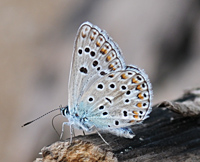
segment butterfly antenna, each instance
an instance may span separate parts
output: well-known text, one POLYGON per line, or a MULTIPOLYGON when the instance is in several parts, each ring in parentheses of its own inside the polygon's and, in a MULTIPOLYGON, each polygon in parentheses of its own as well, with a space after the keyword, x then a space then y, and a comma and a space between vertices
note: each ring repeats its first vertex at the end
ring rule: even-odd
POLYGON ((52 119, 52 126, 58 136, 59 138, 60 136, 58 132, 55 127, 53 122, 55 118, 56 117, 62 114, 59 114, 55 115, 52 119))
POLYGON ((54 109, 48 112, 37 118, 33 120, 28 122, 21 126, 22 127, 26 126, 39 119, 54 111, 59 110, 61 107, 54 109))

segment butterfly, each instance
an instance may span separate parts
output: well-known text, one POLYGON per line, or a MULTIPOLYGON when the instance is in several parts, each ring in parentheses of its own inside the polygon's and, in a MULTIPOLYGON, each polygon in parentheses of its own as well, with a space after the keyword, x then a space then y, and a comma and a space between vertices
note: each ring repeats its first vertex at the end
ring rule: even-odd
POLYGON ((78 30, 75 41, 72 61, 68 87, 68 106, 60 108, 61 114, 68 119, 68 122, 64 122, 62 128, 62 134, 64 130, 64 125, 70 125, 71 138, 72 140, 73 128, 81 129, 86 132, 96 131, 104 141, 104 142, 108 144, 103 138, 99 132, 107 132, 122 137, 129 138, 133 138, 135 135, 131 129, 130 126, 140 123, 147 118, 151 110, 152 95, 153 95, 151 83, 144 71, 132 65, 128 66, 124 62, 121 51, 118 46, 107 33, 89 22, 84 22, 78 30))

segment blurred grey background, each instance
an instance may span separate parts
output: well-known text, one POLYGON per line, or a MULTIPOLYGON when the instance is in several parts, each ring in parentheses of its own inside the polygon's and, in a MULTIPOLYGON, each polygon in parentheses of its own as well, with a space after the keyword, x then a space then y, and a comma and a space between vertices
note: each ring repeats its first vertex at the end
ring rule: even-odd
MULTIPOLYGON (((0 161, 18 161, 23 162, 32 161, 37 157, 41 157, 38 154, 41 148, 59 139, 51 125, 51 118, 60 112, 55 112, 26 127, 21 128, 22 124, 39 116, 61 105, 67 105, 68 95, 67 90, 69 73, 74 41, 77 31, 81 23, 88 21, 107 31, 112 38, 117 42, 123 52, 124 58, 127 64, 133 64, 145 70, 149 77, 153 85, 154 95, 154 104, 160 101, 174 99, 180 96, 185 89, 200 86, 200 2, 196 0, 183 0, 165 1, 155 0, 143 1, 137 0, 133 1, 129 0, 122 1, 118 0, 103 1, 91 0, 83 0, 53 1, 45 0, 41 1, 14 0, 0 2, 0 69, 1 73, 0 78, 0 145, 0 161)), ((67 120, 60 116, 54 120, 56 129, 60 132, 62 122, 67 120)), ((67 128, 65 134, 68 135, 67 128)))

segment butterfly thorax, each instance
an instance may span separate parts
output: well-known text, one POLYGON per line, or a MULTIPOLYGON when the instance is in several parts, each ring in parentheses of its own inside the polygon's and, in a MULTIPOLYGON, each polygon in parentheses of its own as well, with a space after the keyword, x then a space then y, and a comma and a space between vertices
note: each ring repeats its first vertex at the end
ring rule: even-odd
POLYGON ((93 126, 86 116, 85 113, 80 113, 80 114, 74 109, 73 109, 70 111, 68 107, 68 106, 64 107, 63 107, 60 109, 61 113, 64 117, 68 118, 69 122, 68 121, 69 125, 73 125, 73 127, 84 130, 85 131, 89 132, 93 130, 92 128, 93 126))

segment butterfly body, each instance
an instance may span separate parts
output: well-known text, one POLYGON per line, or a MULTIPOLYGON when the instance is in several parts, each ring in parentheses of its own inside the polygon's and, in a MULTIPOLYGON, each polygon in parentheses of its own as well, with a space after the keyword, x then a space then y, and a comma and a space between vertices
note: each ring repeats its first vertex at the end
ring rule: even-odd
POLYGON ((61 108, 61 114, 69 119, 68 125, 84 130, 84 131, 88 132, 96 130, 104 132, 108 132, 126 138, 133 138, 134 134, 130 128, 131 125, 140 123, 147 118, 151 110, 151 105, 152 95, 151 84, 147 76, 143 70, 141 70, 135 66, 126 66, 125 64, 120 50, 116 43, 108 36, 106 32, 88 22, 84 22, 80 27, 76 36, 71 69, 69 83, 69 89, 68 100, 69 104, 66 108, 61 108))
POLYGON ((88 124, 88 120, 87 117, 83 114, 80 115, 82 116, 79 116, 80 112, 79 114, 76 112, 71 112, 70 114, 68 107, 69 106, 61 108, 61 111, 62 115, 63 115, 68 118, 69 122, 67 122, 71 125, 72 125, 76 128, 81 129, 87 132, 93 131, 92 130, 92 126, 89 122, 88 124))

